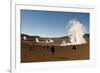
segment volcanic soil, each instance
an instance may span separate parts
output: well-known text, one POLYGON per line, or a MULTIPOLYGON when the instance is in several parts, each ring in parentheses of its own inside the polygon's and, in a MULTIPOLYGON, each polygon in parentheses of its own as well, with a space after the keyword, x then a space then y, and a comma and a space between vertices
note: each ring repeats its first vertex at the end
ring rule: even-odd
MULTIPOLYGON (((32 40, 21 40, 21 63, 27 63, 36 62, 40 62, 55 61, 65 61, 72 60, 70 61, 75 60, 89 60, 89 56, 90 58, 89 53, 90 55, 89 50, 90 50, 89 47, 89 42, 88 42, 84 44, 78 45, 72 46, 74 45, 65 46, 61 46, 57 45, 54 43, 49 43, 45 44, 41 43, 38 43, 32 40), (52 50, 53 48, 53 52, 52 50)), ((59 41, 56 42, 60 43, 59 41)))

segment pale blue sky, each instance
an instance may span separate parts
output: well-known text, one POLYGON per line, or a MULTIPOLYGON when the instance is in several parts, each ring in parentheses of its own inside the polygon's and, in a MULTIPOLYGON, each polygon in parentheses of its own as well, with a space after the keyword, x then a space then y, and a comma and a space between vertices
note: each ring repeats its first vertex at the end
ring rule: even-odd
POLYGON ((89 13, 85 13, 71 12, 62 12, 48 11, 44 11, 28 10, 21 10, 21 33, 28 34, 28 35, 32 35, 44 37, 61 37, 67 35, 66 26, 67 26, 69 21, 73 19, 77 19, 78 20, 84 25, 86 29, 85 31, 89 33, 89 13))

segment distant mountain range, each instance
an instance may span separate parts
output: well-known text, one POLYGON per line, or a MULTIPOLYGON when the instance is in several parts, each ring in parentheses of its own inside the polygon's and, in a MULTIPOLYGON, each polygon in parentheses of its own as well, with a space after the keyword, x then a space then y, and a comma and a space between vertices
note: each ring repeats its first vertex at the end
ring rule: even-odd
POLYGON ((21 34, 22 38, 23 36, 30 37, 34 37, 32 38, 36 37, 40 38, 40 36, 32 36, 25 34, 21 34))
MULTIPOLYGON (((37 36, 32 36, 25 34, 21 34, 21 40, 25 40, 22 38, 25 37, 28 39, 26 40, 35 41, 36 38, 40 38, 38 39, 43 40, 51 39, 55 41, 55 42, 59 42, 63 40, 68 41, 70 40, 69 36, 60 37, 54 38, 48 38, 37 36)), ((89 34, 86 34, 83 36, 88 43, 89 40, 89 34)))

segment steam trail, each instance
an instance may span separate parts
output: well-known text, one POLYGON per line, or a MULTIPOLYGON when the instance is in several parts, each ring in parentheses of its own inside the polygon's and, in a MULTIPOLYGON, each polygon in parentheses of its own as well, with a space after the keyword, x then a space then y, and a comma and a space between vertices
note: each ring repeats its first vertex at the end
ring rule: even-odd
POLYGON ((70 20, 68 24, 69 28, 68 30, 68 34, 70 38, 71 45, 81 44, 86 43, 86 41, 83 37, 85 33, 84 32, 85 29, 82 23, 79 21, 75 19, 71 20, 70 20))

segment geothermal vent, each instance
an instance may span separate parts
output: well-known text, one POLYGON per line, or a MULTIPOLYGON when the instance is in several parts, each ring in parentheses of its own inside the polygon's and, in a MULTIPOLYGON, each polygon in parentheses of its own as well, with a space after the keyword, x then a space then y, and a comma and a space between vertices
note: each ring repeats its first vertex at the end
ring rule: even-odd
POLYGON ((86 41, 83 36, 84 36, 85 32, 84 31, 85 29, 82 23, 79 21, 75 19, 74 19, 70 21, 69 21, 68 25, 68 29, 67 32, 68 30, 68 35, 70 38, 71 45, 82 44, 86 43, 86 41))

